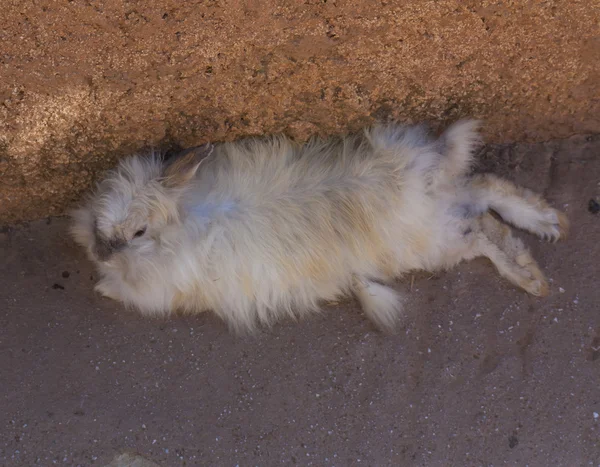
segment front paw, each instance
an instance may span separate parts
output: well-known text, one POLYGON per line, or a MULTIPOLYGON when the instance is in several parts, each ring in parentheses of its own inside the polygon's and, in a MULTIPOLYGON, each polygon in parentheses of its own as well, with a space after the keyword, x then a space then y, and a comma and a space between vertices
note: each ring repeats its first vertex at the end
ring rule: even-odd
POLYGON ((109 282, 105 281, 100 281, 95 285, 94 290, 99 293, 103 296, 112 300, 119 301, 119 297, 117 291, 111 286, 109 282))

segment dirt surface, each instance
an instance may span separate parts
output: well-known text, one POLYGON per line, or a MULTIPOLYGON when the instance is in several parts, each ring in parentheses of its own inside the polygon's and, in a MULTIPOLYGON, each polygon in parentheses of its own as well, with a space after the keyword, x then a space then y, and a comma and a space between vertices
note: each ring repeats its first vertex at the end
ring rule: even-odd
POLYGON ((355 0, 260 1, 96 0, 3 0, 0 23, 0 224, 59 214, 85 190, 100 171, 113 165, 117 158, 147 146, 189 146, 247 135, 283 132, 302 139, 314 133, 331 134, 356 129, 377 119, 429 120, 438 125, 466 115, 485 119, 488 142, 541 141, 600 131, 600 46, 598 30, 600 10, 584 0, 517 1, 409 0, 405 1, 355 0))
POLYGON ((600 197, 600 137, 578 137, 545 144, 496 147, 482 153, 482 165, 541 192, 569 214, 573 227, 568 242, 548 245, 522 234, 551 280, 551 295, 543 299, 532 298, 500 278, 487 261, 473 261, 441 275, 417 275, 411 290, 409 277, 397 285, 407 295, 406 326, 394 336, 379 334, 351 300, 325 309, 323 314, 298 323, 284 322, 253 337, 236 338, 211 314, 156 321, 143 318, 92 292, 96 275, 81 251, 67 238, 65 218, 53 218, 0 232, 0 405, 0 464, 4 466, 105 465, 123 452, 137 453, 163 467, 185 465, 316 465, 487 466, 494 465, 569 466, 600 464, 600 313, 599 264, 600 215, 588 212, 588 201, 600 197))

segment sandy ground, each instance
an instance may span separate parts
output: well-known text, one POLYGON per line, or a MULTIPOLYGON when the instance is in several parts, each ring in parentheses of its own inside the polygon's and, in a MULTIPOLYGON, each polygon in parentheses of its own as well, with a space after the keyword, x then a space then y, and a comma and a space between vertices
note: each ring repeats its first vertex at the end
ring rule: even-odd
POLYGON ((566 141, 494 148, 483 155, 484 166, 540 191, 569 214, 574 228, 568 242, 551 245, 522 234, 552 281, 552 294, 543 300, 529 297, 500 278, 486 261, 474 261, 442 275, 417 275, 411 291, 409 278, 397 285, 407 294, 406 326, 393 336, 379 334, 351 301, 327 307, 323 314, 299 323, 285 322, 252 338, 236 338, 211 314, 160 321, 145 320, 92 292, 96 275, 88 261, 66 236, 66 219, 56 218, 4 229, 0 235, 0 464, 4 466, 65 465, 105 465, 122 452, 136 452, 163 467, 185 465, 427 465, 484 465, 575 466, 600 464, 600 366, 599 260, 600 215, 588 212, 588 199, 600 196, 600 137, 577 137, 566 141))

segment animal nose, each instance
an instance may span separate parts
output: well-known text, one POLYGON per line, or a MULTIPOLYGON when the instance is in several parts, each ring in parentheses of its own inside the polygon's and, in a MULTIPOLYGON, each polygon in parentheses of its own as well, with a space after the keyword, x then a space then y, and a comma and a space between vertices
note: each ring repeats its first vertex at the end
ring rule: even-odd
POLYGON ((102 242, 97 244, 96 243, 95 252, 96 255, 100 261, 106 261, 112 256, 113 250, 110 245, 106 242, 102 242))
POLYGON ((107 241, 108 240, 101 240, 97 241, 95 248, 96 255, 100 261, 105 261, 109 260, 114 253, 120 250, 125 246, 126 242, 119 240, 112 239, 107 241))

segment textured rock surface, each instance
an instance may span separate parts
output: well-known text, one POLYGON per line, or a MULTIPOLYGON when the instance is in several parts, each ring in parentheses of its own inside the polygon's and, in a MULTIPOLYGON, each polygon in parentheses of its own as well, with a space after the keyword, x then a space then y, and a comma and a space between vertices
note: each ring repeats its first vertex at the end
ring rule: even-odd
POLYGON ((155 462, 149 461, 138 455, 126 453, 124 454, 115 456, 111 463, 106 465, 105 467, 160 467, 155 462))
POLYGON ((332 0, 293 2, 280 0, 179 2, 174 0, 92 1, 73 0, 68 2, 4 0, 0 28, 0 223, 60 213, 87 188, 100 170, 112 165, 118 157, 146 146, 190 145, 254 134, 285 132, 302 139, 312 133, 337 133, 357 128, 377 118, 397 117, 403 120, 431 120, 438 124, 467 114, 487 119, 487 137, 493 141, 539 140, 600 131, 598 90, 600 54, 598 31, 599 9, 584 1, 410 1, 332 0))

